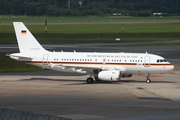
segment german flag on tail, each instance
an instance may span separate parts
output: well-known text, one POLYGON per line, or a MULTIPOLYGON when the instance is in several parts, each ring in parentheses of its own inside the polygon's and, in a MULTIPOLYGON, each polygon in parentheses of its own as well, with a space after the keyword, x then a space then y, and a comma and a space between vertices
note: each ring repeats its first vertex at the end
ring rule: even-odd
POLYGON ((21 34, 26 34, 26 30, 21 30, 21 34))

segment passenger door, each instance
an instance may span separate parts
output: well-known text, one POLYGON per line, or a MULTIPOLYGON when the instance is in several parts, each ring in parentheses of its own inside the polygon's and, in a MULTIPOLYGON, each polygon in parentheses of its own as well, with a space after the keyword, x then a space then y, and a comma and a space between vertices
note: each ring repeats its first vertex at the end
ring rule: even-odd
POLYGON ((43 65, 48 65, 48 59, 49 55, 48 54, 44 54, 43 57, 43 65))
POLYGON ((150 56, 145 56, 144 59, 144 67, 150 67, 150 56))

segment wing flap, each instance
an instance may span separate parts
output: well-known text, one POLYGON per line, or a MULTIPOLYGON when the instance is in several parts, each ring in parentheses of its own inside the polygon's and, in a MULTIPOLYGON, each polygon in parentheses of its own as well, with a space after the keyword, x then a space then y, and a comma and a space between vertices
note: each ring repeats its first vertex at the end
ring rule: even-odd
POLYGON ((86 70, 89 69, 93 70, 96 69, 103 70, 107 69, 107 68, 100 66, 86 66, 72 65, 62 64, 60 65, 68 68, 84 69, 86 70))
POLYGON ((70 69, 75 72, 82 73, 89 73, 94 72, 92 71, 97 69, 100 70, 104 70, 105 68, 104 67, 94 66, 84 66, 74 65, 60 64, 59 65, 51 63, 51 65, 50 63, 51 68, 55 68, 59 69, 57 68, 62 69, 70 69))

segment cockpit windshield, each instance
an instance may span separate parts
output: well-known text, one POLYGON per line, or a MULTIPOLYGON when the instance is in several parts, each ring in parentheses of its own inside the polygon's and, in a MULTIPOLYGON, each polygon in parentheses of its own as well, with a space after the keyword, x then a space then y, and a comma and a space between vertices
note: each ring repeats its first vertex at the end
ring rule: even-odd
POLYGON ((167 62, 167 60, 163 59, 159 59, 158 58, 157 63, 167 62))

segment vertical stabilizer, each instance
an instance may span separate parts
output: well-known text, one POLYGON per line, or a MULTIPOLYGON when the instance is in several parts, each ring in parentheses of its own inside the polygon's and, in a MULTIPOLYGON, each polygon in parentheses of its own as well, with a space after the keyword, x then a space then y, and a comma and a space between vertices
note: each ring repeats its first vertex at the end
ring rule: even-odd
POLYGON ((39 43, 31 33, 22 22, 13 22, 14 27, 15 31, 18 44, 20 52, 20 53, 24 53, 32 51, 32 50, 35 51, 39 52, 40 51, 45 51, 45 50, 39 43))

